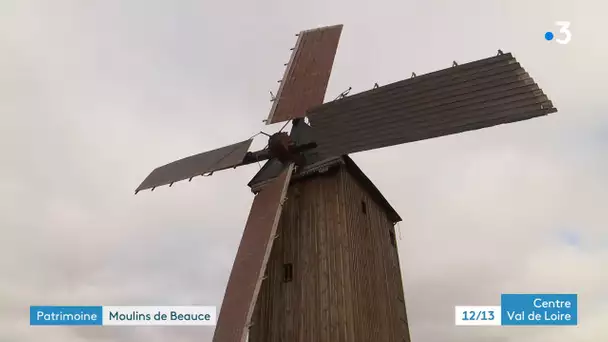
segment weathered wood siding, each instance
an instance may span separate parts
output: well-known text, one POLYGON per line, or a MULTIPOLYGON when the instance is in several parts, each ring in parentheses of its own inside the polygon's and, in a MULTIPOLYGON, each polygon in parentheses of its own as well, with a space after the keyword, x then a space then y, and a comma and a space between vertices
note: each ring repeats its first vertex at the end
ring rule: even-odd
POLYGON ((267 277, 263 282, 254 314, 249 336, 250 342, 318 342, 367 341, 397 342, 410 341, 399 265, 396 246, 391 243, 391 233, 394 239, 393 223, 389 221, 384 210, 373 201, 343 167, 338 170, 297 182, 290 186, 274 244, 267 267, 267 277), (285 267, 288 263, 292 265, 293 275, 291 281, 285 282, 285 267))

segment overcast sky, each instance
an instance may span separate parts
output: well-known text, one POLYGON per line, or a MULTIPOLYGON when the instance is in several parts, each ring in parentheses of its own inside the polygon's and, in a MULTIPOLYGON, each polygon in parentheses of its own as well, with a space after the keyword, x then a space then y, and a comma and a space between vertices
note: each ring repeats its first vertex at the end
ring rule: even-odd
POLYGON ((182 157, 243 140, 262 129, 272 134, 281 124, 265 127, 262 123, 270 108, 269 90, 275 91, 299 30, 342 23, 344 28, 326 98, 333 98, 351 85, 355 92, 427 72, 494 55, 499 48, 513 54, 552 99, 559 113, 520 123, 357 154, 353 158, 403 217, 397 233, 412 341, 535 342, 595 342, 608 340, 608 109, 606 98, 608 47, 602 35, 608 5, 601 1, 479 1, 268 1, 147 0, 51 1, 0 0, 0 341, 20 342, 139 341, 209 341, 213 327, 175 328, 115 328, 29 327, 28 305, 219 305, 253 196, 245 185, 260 167, 253 165, 133 196, 133 190, 153 168, 182 157), (454 327, 453 305, 499 305, 501 292, 567 292, 580 294, 579 328, 548 328, 454 327), (570 20, 573 37, 568 46, 545 42, 543 36, 559 20, 570 20))

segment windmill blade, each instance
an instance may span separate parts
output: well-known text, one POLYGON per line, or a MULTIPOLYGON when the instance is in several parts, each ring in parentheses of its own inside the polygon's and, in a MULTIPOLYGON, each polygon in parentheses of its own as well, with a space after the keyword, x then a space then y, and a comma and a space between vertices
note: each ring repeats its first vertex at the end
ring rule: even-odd
POLYGON ((274 98, 272 107, 266 122, 268 124, 304 117, 308 109, 323 103, 334 60, 343 25, 334 25, 300 32, 294 49, 282 80, 280 82, 279 90, 274 98))
POLYGON ((317 133, 318 152, 325 157, 330 157, 474 130, 501 124, 515 122, 553 113, 557 111, 544 93, 510 53, 508 53, 397 82, 325 104, 311 110, 309 114, 310 121, 317 133))
POLYGON ((249 139, 244 141, 217 149, 187 157, 157 168, 150 173, 136 190, 136 193, 142 190, 149 189, 164 185, 170 185, 181 180, 190 179, 196 176, 241 165, 248 151, 253 139, 249 139))
POLYGON ((261 190, 254 199, 228 282, 213 339, 214 342, 244 342, 247 335, 248 329, 272 247, 282 210, 282 206, 291 177, 294 164, 290 164, 276 179, 261 190))

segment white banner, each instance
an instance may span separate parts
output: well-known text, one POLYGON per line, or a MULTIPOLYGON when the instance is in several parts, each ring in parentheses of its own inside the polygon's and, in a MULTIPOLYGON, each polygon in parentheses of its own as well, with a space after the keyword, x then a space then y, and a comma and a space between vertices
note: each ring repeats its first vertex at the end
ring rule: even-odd
POLYGON ((501 326, 501 306, 455 306, 455 325, 460 326, 501 326))
POLYGON ((216 307, 212 306, 103 306, 103 320, 102 325, 143 326, 212 326, 216 324, 217 318, 217 312, 216 307))

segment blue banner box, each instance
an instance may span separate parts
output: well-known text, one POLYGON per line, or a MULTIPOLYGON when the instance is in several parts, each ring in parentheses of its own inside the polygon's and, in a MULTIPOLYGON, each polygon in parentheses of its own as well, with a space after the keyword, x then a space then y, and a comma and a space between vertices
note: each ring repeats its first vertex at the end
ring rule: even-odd
POLYGON ((102 306, 30 306, 30 325, 34 326, 41 325, 49 326, 66 325, 102 325, 103 319, 102 306))
POLYGON ((501 294, 501 325, 512 326, 530 326, 534 325, 555 326, 576 326, 578 323, 578 315, 577 294, 501 294))

